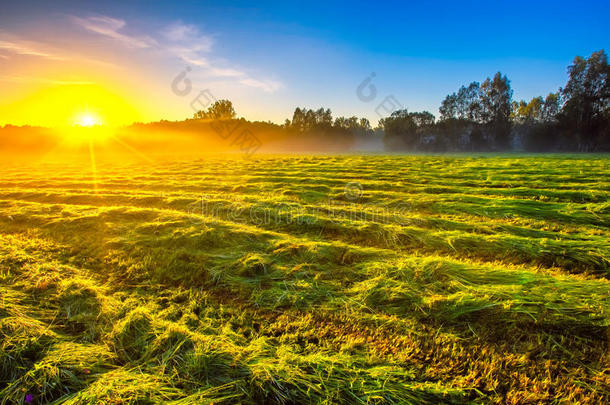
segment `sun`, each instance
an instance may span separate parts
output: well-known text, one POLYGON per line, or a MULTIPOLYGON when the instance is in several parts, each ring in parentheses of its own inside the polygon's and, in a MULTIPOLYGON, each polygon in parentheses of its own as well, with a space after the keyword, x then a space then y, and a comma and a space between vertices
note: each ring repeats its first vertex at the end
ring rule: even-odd
POLYGON ((77 117, 74 123, 75 126, 84 127, 91 127, 103 125, 101 120, 97 115, 90 113, 83 113, 77 117))
POLYGON ((80 144, 93 142, 98 143, 108 141, 113 135, 113 129, 105 124, 104 120, 95 112, 88 108, 74 115, 71 121, 72 123, 71 127, 66 127, 61 129, 64 138, 68 143, 80 145, 80 144))

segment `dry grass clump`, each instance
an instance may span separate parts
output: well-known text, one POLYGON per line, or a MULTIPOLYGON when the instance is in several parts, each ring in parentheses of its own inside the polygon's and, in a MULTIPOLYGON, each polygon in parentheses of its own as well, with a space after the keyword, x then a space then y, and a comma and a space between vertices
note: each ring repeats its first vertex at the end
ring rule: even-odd
POLYGON ((114 299, 106 295, 105 289, 86 279, 74 277, 73 278, 62 281, 58 287, 56 296, 53 298, 57 303, 61 316, 65 322, 65 326, 69 328, 76 333, 82 333, 83 339, 90 341, 94 341, 100 338, 110 327, 117 310, 118 305, 114 299))
POLYGON ((136 362, 142 358, 147 352, 150 344, 155 337, 155 331, 153 325, 154 320, 148 309, 140 307, 135 309, 130 312, 114 326, 108 337, 110 342, 109 344, 112 349, 118 356, 120 361, 125 363, 136 362))

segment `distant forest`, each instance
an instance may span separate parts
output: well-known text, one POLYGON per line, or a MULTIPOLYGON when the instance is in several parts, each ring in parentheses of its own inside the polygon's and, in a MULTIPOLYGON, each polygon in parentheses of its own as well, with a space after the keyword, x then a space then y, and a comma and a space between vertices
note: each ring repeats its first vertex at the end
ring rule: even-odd
MULTIPOLYGON (((182 121, 163 121, 151 123, 139 123, 117 130, 117 136, 142 150, 161 150, 202 148, 206 150, 241 150, 248 153, 256 151, 327 151, 332 152, 372 150, 437 152, 525 151, 530 152, 610 152, 610 90, 608 57, 603 49, 586 58, 577 56, 567 69, 568 79, 565 86, 547 95, 516 101, 507 76, 499 72, 491 78, 461 86, 457 91, 446 96, 440 105, 438 119, 429 111, 415 112, 401 109, 380 120, 374 129, 368 119, 355 117, 333 117, 330 108, 296 108, 292 117, 280 125, 270 122, 252 122, 238 117, 230 100, 217 100, 205 110, 198 111, 189 119, 182 121)), ((50 148, 61 139, 49 129, 6 125, 0 129, 0 146, 7 151, 13 147, 20 150, 50 148)))
MULTIPOLYGON (((430 111, 410 112, 405 109, 395 111, 388 117, 381 119, 377 128, 372 128, 368 119, 355 117, 333 117, 330 109, 320 108, 315 110, 296 107, 292 119, 287 119, 281 127, 288 135, 300 137, 313 136, 329 139, 341 139, 347 144, 351 138, 366 136, 382 136, 387 150, 424 151, 507 151, 516 150, 536 152, 557 151, 587 152, 610 151, 610 90, 608 57, 603 49, 586 58, 577 56, 568 68, 568 80, 565 86, 545 96, 534 97, 530 100, 514 101, 509 78, 499 72, 481 82, 473 82, 446 96, 439 109, 439 120, 430 111)), ((194 119, 230 119, 236 116, 231 103, 226 100, 221 100, 207 110, 196 113, 194 119)))
POLYGON ((605 51, 601 50, 586 58, 577 56, 568 68, 568 80, 565 86, 547 95, 535 97, 530 100, 513 101, 510 80, 500 72, 480 83, 474 82, 445 97, 439 109, 440 117, 438 121, 428 112, 409 112, 405 110, 397 111, 380 123, 385 133, 385 143, 393 148, 438 151, 497 151, 520 150, 537 152, 548 151, 570 151, 589 152, 610 150, 610 69, 605 51))

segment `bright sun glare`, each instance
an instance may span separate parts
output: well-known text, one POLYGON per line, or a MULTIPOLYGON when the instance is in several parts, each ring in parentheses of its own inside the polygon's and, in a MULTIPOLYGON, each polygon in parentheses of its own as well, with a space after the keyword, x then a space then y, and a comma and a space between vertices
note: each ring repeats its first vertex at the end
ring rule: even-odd
POLYGON ((113 134, 112 129, 107 126, 101 116, 93 112, 85 111, 72 117, 72 127, 63 129, 64 138, 71 143, 76 144, 80 144, 93 141, 98 142, 108 140, 113 134))
POLYGON ((97 126, 101 125, 101 120, 96 115, 88 113, 87 113, 80 115, 77 119, 75 123, 76 126, 85 127, 90 127, 97 126))

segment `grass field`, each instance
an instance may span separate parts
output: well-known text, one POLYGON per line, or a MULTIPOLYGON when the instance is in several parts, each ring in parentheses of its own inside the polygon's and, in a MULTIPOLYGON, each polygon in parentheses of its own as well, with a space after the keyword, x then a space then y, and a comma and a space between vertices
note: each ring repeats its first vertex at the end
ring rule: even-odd
POLYGON ((95 177, 88 166, 53 165, 3 167, 0 174, 0 403, 26 403, 246 403, 292 404, 315 403, 602 403, 610 401, 610 159, 606 156, 549 156, 389 156, 276 156, 125 165, 98 164, 95 177))

